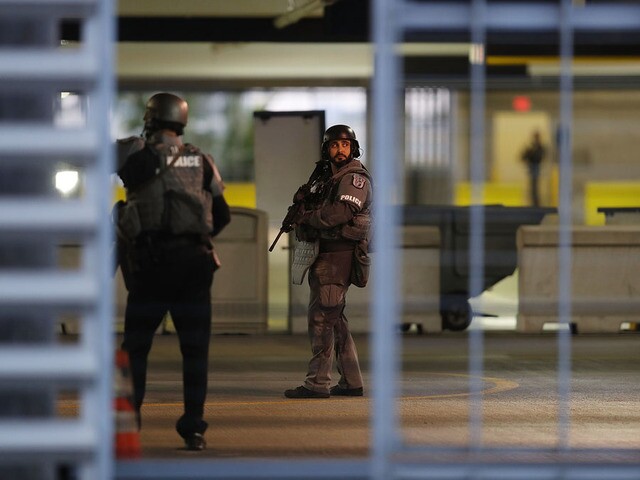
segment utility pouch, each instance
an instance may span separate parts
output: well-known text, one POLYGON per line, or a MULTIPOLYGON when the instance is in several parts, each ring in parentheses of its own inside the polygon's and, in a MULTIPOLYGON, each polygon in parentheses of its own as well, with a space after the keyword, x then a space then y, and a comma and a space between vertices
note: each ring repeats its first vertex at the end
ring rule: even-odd
POLYGON ((132 242, 142 231, 138 210, 135 204, 130 202, 119 202, 117 213, 117 228, 127 241, 132 242))
POLYGON ((367 241, 359 241, 354 248, 350 280, 351 284, 360 288, 366 287, 368 282, 371 262, 371 258, 368 256, 367 247, 367 241))
POLYGON ((360 241, 368 238, 371 225, 370 214, 356 214, 349 223, 345 224, 342 228, 341 234, 343 238, 350 240, 360 241))

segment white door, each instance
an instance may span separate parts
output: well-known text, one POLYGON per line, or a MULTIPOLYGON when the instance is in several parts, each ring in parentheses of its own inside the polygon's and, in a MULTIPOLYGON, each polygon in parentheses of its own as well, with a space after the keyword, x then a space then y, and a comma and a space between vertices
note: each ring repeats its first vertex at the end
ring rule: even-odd
MULTIPOLYGON (((265 248, 269 247, 277 235, 284 217, 298 187, 306 183, 320 157, 320 149, 325 126, 325 116, 323 111, 308 111, 274 112, 254 112, 254 154, 256 197, 256 208, 267 212, 269 229, 268 235, 269 243, 265 248)), ((269 286, 269 330, 299 330, 292 327, 292 322, 303 324, 306 332, 306 317, 298 314, 298 306, 302 305, 305 312, 308 295, 308 285, 291 286, 289 266, 289 235, 283 233, 274 249, 268 254, 269 286)))

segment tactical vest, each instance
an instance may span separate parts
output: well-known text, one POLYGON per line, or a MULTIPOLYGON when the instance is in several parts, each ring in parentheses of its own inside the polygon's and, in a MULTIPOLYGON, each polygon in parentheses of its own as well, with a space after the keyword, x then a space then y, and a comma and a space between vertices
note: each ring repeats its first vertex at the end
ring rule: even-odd
MULTIPOLYGON (((345 239, 358 241, 368 239, 370 235, 371 219, 371 201, 367 200, 360 211, 346 224, 334 228, 329 230, 324 230, 320 232, 320 237, 327 239, 345 239)), ((353 160, 350 164, 340 170, 329 179, 332 183, 330 188, 328 197, 329 201, 334 202, 337 195, 338 187, 342 178, 347 174, 356 173, 365 176, 371 184, 371 176, 367 169, 358 161, 353 160)))
POLYGON ((146 147, 158 157, 160 167, 157 174, 133 190, 127 192, 127 204, 121 218, 123 222, 121 227, 128 237, 133 239, 140 233, 162 232, 177 235, 186 235, 191 234, 208 235, 213 230, 212 201, 211 193, 204 189, 204 162, 208 161, 199 149, 191 145, 185 145, 181 148, 163 144, 150 145, 146 147), (135 226, 136 219, 140 226, 135 226))

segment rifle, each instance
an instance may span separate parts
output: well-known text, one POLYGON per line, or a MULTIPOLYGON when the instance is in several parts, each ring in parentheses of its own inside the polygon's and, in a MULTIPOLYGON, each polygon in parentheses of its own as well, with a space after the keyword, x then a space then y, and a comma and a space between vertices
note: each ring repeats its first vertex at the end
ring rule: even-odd
POLYGON ((298 188, 294 196, 292 205, 289 206, 286 214, 283 220, 278 234, 269 248, 270 253, 277 243, 282 234, 292 231, 295 225, 295 222, 300 212, 303 208, 319 199, 320 193, 316 191, 317 183, 331 173, 329 161, 321 160, 316 163, 316 167, 307 182, 298 188))

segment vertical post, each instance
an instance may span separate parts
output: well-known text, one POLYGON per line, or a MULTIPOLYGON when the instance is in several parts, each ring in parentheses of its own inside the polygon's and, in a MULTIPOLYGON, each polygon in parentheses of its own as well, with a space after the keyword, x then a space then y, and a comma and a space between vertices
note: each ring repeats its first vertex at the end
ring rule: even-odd
POLYGON ((376 255, 372 281, 373 295, 372 350, 375 354, 372 359, 373 377, 376 382, 373 389, 373 407, 371 412, 372 432, 371 478, 381 480, 392 478, 391 456, 396 443, 398 427, 395 396, 398 371, 398 300, 401 289, 398 268, 398 211, 397 207, 400 166, 396 155, 400 140, 398 115, 399 111, 398 94, 400 87, 399 63, 394 50, 398 41, 397 12, 402 10, 404 2, 388 0, 374 0, 372 28, 376 48, 375 52, 373 86, 373 174, 375 178, 374 199, 374 238, 376 255))
POLYGON ((96 235, 87 246, 87 262, 91 262, 91 269, 96 277, 101 295, 95 308, 93 318, 86 319, 84 340, 95 353, 101 372, 94 386, 87 391, 85 421, 94 423, 100 438, 106 440, 98 443, 94 472, 86 472, 86 477, 107 480, 113 478, 114 466, 114 424, 112 416, 100 412, 112 412, 114 362, 113 327, 113 312, 114 284, 113 280, 114 258, 113 244, 114 234, 109 215, 112 202, 111 174, 115 171, 114 150, 110 127, 111 111, 115 89, 115 60, 114 47, 116 39, 114 1, 97 1, 95 15, 87 19, 85 27, 87 40, 83 48, 89 48, 103 69, 103 74, 99 75, 89 92, 90 103, 88 112, 87 127, 94 132, 99 140, 99 146, 94 163, 87 169, 87 184, 91 186, 91 191, 87 193, 87 200, 98 213, 99 220, 96 235))
POLYGON ((561 66, 560 78, 559 177, 559 214, 558 269, 558 322, 562 327, 558 332, 558 447, 562 450, 567 449, 569 444, 571 367, 571 350, 572 346, 570 325, 572 313, 571 309, 572 287, 572 199, 573 195, 572 184, 573 175, 571 153, 572 97, 573 82, 572 75, 573 45, 573 0, 561 0, 559 15, 559 31, 561 66))
POLYGON ((0 23, 0 43, 6 71, 0 79, 0 117, 4 134, 0 146, 0 213, 0 280, 3 285, 0 306, 0 346, 10 343, 22 373, 16 380, 11 364, 6 364, 0 388, 0 443, 15 449, 16 455, 4 455, 0 467, 0 478, 43 480, 72 477, 84 480, 110 480, 113 475, 113 432, 112 397, 113 343, 112 314, 113 264, 110 254, 112 235, 109 214, 111 203, 112 142, 110 136, 110 107, 114 86, 113 69, 114 21, 112 0, 77 1, 21 0, 19 8, 11 9, 12 2, 3 2, 0 23), (86 97, 89 107, 86 124, 77 128, 59 124, 54 110, 64 91, 86 97), (57 168, 61 161, 72 163, 82 170, 84 190, 77 198, 61 199, 53 184, 57 168), (79 19, 84 33, 80 44, 62 53, 59 32, 62 17, 79 19), (82 317, 78 342, 56 343, 56 330, 63 314, 82 317), (64 390, 78 395, 79 416, 61 419, 57 412, 58 394, 64 390), (67 270, 60 263, 60 246, 68 242, 76 243, 83 254, 78 268, 67 270))
MULTIPOLYGON (((485 56, 486 0, 473 0, 471 7, 471 38, 472 42, 470 56, 471 88, 470 162, 471 190, 469 255, 470 261, 469 296, 474 297, 482 294, 484 283, 484 265, 485 209, 483 203, 483 193, 485 185, 484 136, 485 92, 485 56)), ((469 336, 470 407, 469 419, 470 443, 472 449, 479 449, 482 445, 482 386, 484 347, 484 336, 481 329, 470 329, 469 336)))

